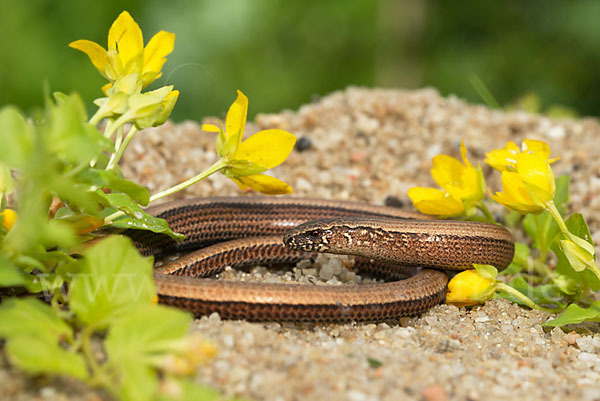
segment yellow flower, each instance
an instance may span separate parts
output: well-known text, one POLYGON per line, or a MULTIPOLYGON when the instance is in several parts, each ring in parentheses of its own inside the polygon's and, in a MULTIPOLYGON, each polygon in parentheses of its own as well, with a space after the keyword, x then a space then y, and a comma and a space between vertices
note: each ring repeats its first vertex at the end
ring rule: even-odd
POLYGON ((14 225, 15 224, 18 217, 17 213, 14 210, 10 209, 5 209, 4 211, 0 212, 0 218, 1 224, 6 230, 10 230, 14 225))
POLYGON ((496 149, 490 152, 486 153, 486 157, 485 162, 498 171, 515 171, 517 167, 517 159, 519 154, 523 153, 530 154, 534 154, 544 159, 548 159, 550 164, 559 159, 560 158, 549 159, 550 154, 550 149, 548 144, 542 141, 536 140, 525 139, 521 146, 521 151, 514 142, 510 141, 507 144, 504 148, 496 149))
POLYGON ((227 161, 227 166, 221 172, 236 182, 241 189, 251 188, 262 193, 273 195, 278 194, 291 193, 292 189, 284 182, 262 173, 269 169, 279 165, 287 158, 294 146, 296 139, 291 133, 278 129, 272 129, 260 131, 242 142, 245 125, 247 117, 248 99, 242 92, 238 90, 238 96, 228 111, 224 129, 211 124, 204 124, 201 129, 211 132, 218 132, 217 145, 217 151, 220 157, 227 161))
POLYGON ((108 34, 108 51, 97 43, 87 40, 77 40, 68 45, 87 54, 93 64, 104 77, 111 82, 102 88, 105 94, 115 81, 130 74, 136 74, 137 78, 143 88, 160 77, 162 67, 166 60, 166 56, 172 52, 174 46, 175 34, 161 31, 154 35, 144 49, 142 32, 138 25, 127 11, 123 11, 113 23, 108 34))
POLYGON ((483 277, 476 269, 470 269, 459 273, 452 278, 448 284, 448 291, 446 295, 446 303, 456 304, 458 306, 466 306, 484 302, 494 294, 496 285, 496 280, 490 277, 483 277))
POLYGON ((462 141, 461 150, 462 163, 453 157, 445 155, 438 155, 433 158, 432 176, 436 182, 443 190, 432 188, 414 187, 409 189, 408 194, 417 209, 424 214, 436 215, 442 217, 450 217, 474 214, 476 205, 484 198, 485 181, 480 166, 476 168, 467 160, 466 147, 462 141))
POLYGON ((552 201, 555 191, 555 184, 554 175, 550 166, 550 162, 544 154, 538 153, 519 153, 516 157, 516 171, 503 170, 501 178, 504 192, 497 192, 496 195, 490 194, 494 200, 508 208, 524 214, 529 213, 538 213, 545 209, 548 202, 552 201))
POLYGON ((485 162, 493 168, 499 171, 505 171, 510 169, 508 168, 516 168, 516 157, 519 152, 518 146, 513 142, 509 141, 504 148, 496 149, 490 152, 486 153, 486 157, 485 162))

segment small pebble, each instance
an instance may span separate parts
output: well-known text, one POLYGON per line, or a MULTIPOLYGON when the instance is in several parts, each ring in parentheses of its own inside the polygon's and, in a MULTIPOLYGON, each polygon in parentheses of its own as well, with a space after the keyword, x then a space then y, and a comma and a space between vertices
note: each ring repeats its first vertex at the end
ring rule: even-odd
POLYGON ((312 141, 308 137, 304 136, 302 137, 301 137, 296 141, 295 148, 297 151, 302 152, 309 149, 312 145, 312 141))
POLYGON ((427 401, 446 401, 448 398, 446 393, 444 389, 439 385, 437 384, 433 384, 428 386, 423 390, 422 394, 423 398, 427 401))
POLYGON ((395 196, 389 195, 385 197, 384 203, 385 205, 391 207, 401 208, 405 207, 405 202, 395 196))

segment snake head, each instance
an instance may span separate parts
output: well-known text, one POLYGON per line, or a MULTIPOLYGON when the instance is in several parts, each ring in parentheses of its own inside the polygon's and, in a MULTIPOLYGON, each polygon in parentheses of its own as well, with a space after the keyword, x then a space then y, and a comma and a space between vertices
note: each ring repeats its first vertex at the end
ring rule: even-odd
POLYGON ((304 223, 292 229, 285 234, 283 238, 284 244, 290 249, 310 251, 325 252, 329 251, 329 245, 333 234, 327 219, 327 220, 312 221, 304 223))
POLYGON ((285 234, 283 238, 284 244, 289 248, 297 250, 356 255, 361 255, 355 252, 355 247, 354 238, 358 235, 353 225, 355 218, 351 217, 335 218, 317 220, 304 223, 292 229, 285 234))

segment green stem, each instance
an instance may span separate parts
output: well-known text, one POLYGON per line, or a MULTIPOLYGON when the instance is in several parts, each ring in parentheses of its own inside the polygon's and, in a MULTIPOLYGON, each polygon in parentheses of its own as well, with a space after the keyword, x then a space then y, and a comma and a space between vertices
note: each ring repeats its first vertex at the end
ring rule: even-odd
POLYGON ((535 272, 541 276, 544 277, 548 276, 552 274, 551 270, 545 262, 545 256, 543 260, 541 257, 538 259, 533 259, 532 268, 533 272, 535 272))
POLYGON ((65 173, 65 176, 69 177, 73 177, 74 176, 84 169, 90 165, 87 163, 81 163, 65 173))
POLYGON ((183 189, 188 187, 222 169, 228 166, 229 162, 225 159, 221 159, 206 170, 199 174, 179 184, 158 193, 150 197, 150 202, 152 202, 163 197, 170 195, 183 189))
POLYGON ((93 125, 97 125, 102 118, 101 109, 99 108, 93 116, 89 119, 89 123, 93 125))
POLYGON ((531 274, 525 273, 520 273, 520 276, 524 278, 528 281, 537 284, 539 284, 543 282, 543 278, 538 275, 531 274))
POLYGON ((489 223, 495 224, 497 223, 495 219, 485 204, 483 200, 481 200, 476 206, 484 215, 489 223))
MULTIPOLYGON (((200 180, 204 179, 229 165, 229 161, 226 159, 221 159, 206 170, 199 174, 179 184, 169 188, 154 195, 150 196, 149 202, 152 202, 163 197, 170 195, 192 185, 200 180)), ((105 224, 110 224, 113 220, 126 214, 122 211, 118 211, 110 215, 105 218, 105 224)))
POLYGON ((123 132, 124 134, 123 126, 120 126, 117 130, 117 134, 115 140, 115 146, 114 148, 116 153, 118 151, 121 146, 121 145, 123 138, 123 132))
POLYGON ((501 108, 498 102, 482 81, 478 76, 473 74, 469 79, 470 83, 488 107, 496 109, 501 108))
POLYGON ((109 120, 109 122, 105 130, 104 135, 105 137, 110 139, 114 133, 117 129, 122 127, 125 124, 130 121, 130 117, 127 113, 122 115, 118 118, 116 120, 112 121, 109 120))
POLYGON ((106 170, 112 170, 119 162, 130 142, 137 131, 137 129, 134 124, 127 134, 122 144, 120 143, 116 152, 112 154, 108 163, 106 170))
POLYGON ((110 139, 114 133, 120 126, 121 125, 117 124, 117 121, 109 121, 105 129, 104 133, 104 137, 110 139))
MULTIPOLYGON (((546 237, 541 235, 540 235, 538 236, 537 236, 540 254, 538 261, 543 264, 545 263, 548 251, 548 244, 546 243, 540 243, 540 239, 546 237)), ((540 215, 533 215, 533 217, 536 227, 538 233, 544 232, 543 231, 543 229, 542 224, 540 220, 540 215)))
POLYGON ((568 237, 572 235, 569 231, 564 220, 560 214, 553 201, 552 200, 546 203, 545 204, 545 208, 551 215, 554 219, 562 233, 567 237, 568 237))
POLYGON ((572 241, 576 244, 581 247, 586 251, 593 255, 595 253, 593 245, 590 244, 582 238, 581 238, 570 232, 558 210, 552 201, 551 201, 546 204, 546 209, 552 216, 558 225, 561 231, 565 238, 572 241))
POLYGON ((523 294, 519 291, 505 284, 506 283, 499 282, 496 286, 496 290, 504 292, 509 294, 516 298, 522 302, 530 308, 551 313, 557 313, 561 311, 561 308, 555 309, 551 309, 543 307, 538 305, 529 298, 523 294))
POLYGON ((81 346, 81 350, 83 355, 86 360, 91 371, 91 375, 90 379, 89 384, 93 385, 98 385, 102 384, 106 382, 104 375, 103 370, 96 359, 93 353, 91 345, 91 340, 94 330, 93 326, 90 325, 85 327, 80 334, 81 346))

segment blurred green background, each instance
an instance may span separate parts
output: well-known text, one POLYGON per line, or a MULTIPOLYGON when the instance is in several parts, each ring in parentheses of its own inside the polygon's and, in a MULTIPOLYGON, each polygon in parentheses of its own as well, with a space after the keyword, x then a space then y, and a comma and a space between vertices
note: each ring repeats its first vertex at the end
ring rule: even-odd
POLYGON ((313 0, 295 1, 273 0, 114 0, 94 1, 72 0, 0 0, 0 106, 12 102, 27 111, 42 103, 44 82, 48 82, 51 89, 66 92, 77 90, 92 107, 91 100, 101 96, 100 88, 105 82, 84 54, 69 48, 66 44, 77 39, 89 39, 106 46, 108 28, 119 13, 126 8, 141 26, 146 42, 160 29, 176 33, 175 49, 163 69, 163 77, 150 88, 172 83, 182 92, 172 117, 176 120, 222 114, 233 100, 238 87, 250 97, 250 114, 292 109, 330 92, 350 85, 415 88, 432 85, 445 95, 452 93, 473 102, 482 102, 482 98, 471 82, 476 76, 502 106, 527 93, 538 94, 543 111, 553 104, 562 104, 584 115, 600 115, 600 1, 590 0, 566 1, 558 0, 518 1, 468 0, 457 2, 426 0, 313 0))

